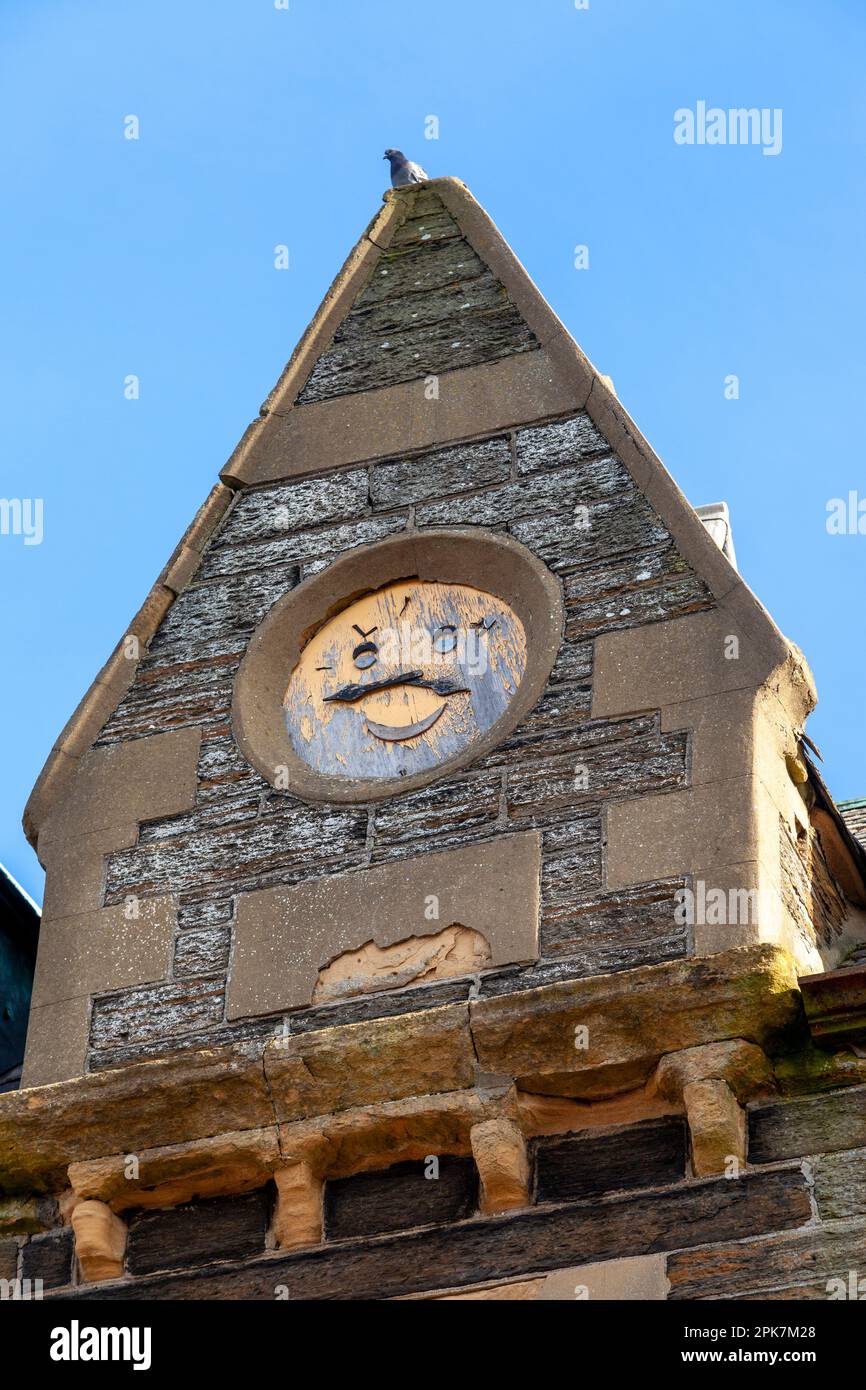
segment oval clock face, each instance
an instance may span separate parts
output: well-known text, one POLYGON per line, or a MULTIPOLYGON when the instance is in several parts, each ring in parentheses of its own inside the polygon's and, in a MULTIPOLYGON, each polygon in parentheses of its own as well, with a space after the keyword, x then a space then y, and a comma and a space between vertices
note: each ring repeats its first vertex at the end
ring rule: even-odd
POLYGON ((307 644, 291 676, 283 703, 286 723, 293 750, 307 764, 322 774, 355 779, 384 779, 407 776, 433 768, 463 750, 500 719, 518 689, 526 667, 526 636, 522 622, 504 601, 469 585, 412 580, 394 583, 361 598, 324 624, 307 644))

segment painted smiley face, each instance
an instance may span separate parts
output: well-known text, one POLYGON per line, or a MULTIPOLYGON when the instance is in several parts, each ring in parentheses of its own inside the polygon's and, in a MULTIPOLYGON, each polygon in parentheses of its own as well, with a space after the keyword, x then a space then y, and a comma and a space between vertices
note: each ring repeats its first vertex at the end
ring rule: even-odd
POLYGON ((283 705, 287 727, 296 754, 319 772, 350 778, 388 778, 420 772, 454 756, 493 724, 507 708, 522 679, 526 663, 526 637, 522 623, 504 601, 466 585, 410 580, 391 584, 352 603, 328 621, 310 638, 290 678, 283 705))

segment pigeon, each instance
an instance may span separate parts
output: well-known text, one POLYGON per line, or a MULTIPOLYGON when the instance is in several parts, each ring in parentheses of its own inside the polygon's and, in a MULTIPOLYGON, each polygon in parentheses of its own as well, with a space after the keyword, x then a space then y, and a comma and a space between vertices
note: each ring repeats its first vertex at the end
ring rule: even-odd
POLYGON ((424 182, 428 180, 429 176, 420 165, 408 159, 401 151, 389 148, 385 151, 384 158, 390 160, 391 170, 391 182, 393 187, 397 187, 424 182))

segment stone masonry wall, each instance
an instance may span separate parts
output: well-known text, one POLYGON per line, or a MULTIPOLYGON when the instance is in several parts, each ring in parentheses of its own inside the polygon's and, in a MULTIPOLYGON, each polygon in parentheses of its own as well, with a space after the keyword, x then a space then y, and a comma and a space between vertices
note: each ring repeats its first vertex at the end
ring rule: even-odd
POLYGON ((471 247, 437 195, 425 188, 414 195, 411 209, 328 348, 316 364, 299 397, 299 404, 319 401, 496 360, 540 347, 499 281, 471 247))
POLYGON ((76 1276, 70 1228, 44 1217, 31 1228, 23 1218, 35 1202, 5 1213, 7 1228, 21 1233, 0 1238, 0 1278, 42 1279, 46 1298, 105 1299, 349 1299, 432 1296, 440 1289, 465 1290, 484 1283, 493 1287, 464 1297, 573 1300, 576 1287, 607 1269, 614 1280, 624 1259, 643 1299, 862 1300, 866 1212, 866 1087, 854 1086, 811 1097, 760 1100, 750 1107, 748 1160, 737 1179, 693 1177, 686 1126, 679 1115, 539 1139, 531 1153, 530 1205, 491 1219, 478 1214, 478 1175, 470 1157, 442 1157, 438 1181, 426 1181, 424 1162, 411 1162, 326 1183, 324 1244, 294 1253, 266 1248, 272 1185, 250 1193, 125 1214, 129 1230, 122 1281, 87 1285, 76 1276))
MULTIPOLYGON (((687 785, 689 758, 687 734, 661 732, 653 710, 620 720, 591 719, 593 638, 607 631, 670 619, 713 606, 709 592, 686 566, 659 520, 585 413, 513 433, 242 492, 233 504, 192 582, 173 605, 140 665, 134 685, 100 736, 102 746, 191 725, 203 733, 195 810, 142 826, 137 846, 111 855, 106 864, 105 905, 171 891, 180 903, 172 974, 161 983, 95 998, 93 1003, 89 1068, 104 1068, 138 1056, 265 1035, 274 1028, 273 1018, 225 1023, 224 1002, 235 894, 279 883, 286 884, 535 827, 542 831, 541 961, 531 968, 509 967, 483 979, 483 994, 508 992, 557 978, 621 970, 686 954, 686 929, 674 924, 673 895, 681 880, 648 883, 618 894, 604 888, 604 809, 612 800, 661 793, 687 785), (566 637, 544 696, 523 724, 488 757, 421 790, 371 805, 319 807, 274 790, 245 762, 231 735, 231 686, 249 638, 274 601, 347 550, 412 527, 474 525, 509 533, 550 565, 562 580, 567 607, 566 637), (586 790, 576 789, 576 772, 585 768, 586 790), (583 527, 577 507, 589 508, 590 526, 583 527)), ((293 1013, 290 1028, 303 1030, 465 998, 466 981, 444 982, 293 1013)))

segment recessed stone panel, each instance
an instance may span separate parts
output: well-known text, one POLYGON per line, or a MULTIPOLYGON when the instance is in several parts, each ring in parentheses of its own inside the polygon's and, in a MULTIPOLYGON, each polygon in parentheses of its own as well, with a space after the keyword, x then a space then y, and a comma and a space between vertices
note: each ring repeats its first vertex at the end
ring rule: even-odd
MULTIPOLYGON (((330 876, 289 887, 277 887, 239 896, 237 904, 236 942, 227 998, 227 1016, 231 1019, 309 1005, 321 969, 347 951, 358 950, 370 942, 381 948, 418 938, 436 936, 455 923, 480 934, 489 945, 491 966, 536 960, 538 951, 538 922, 540 835, 531 831, 451 851, 421 855, 350 874, 330 876)), ((377 988, 374 970, 371 965, 371 988, 377 988)))

